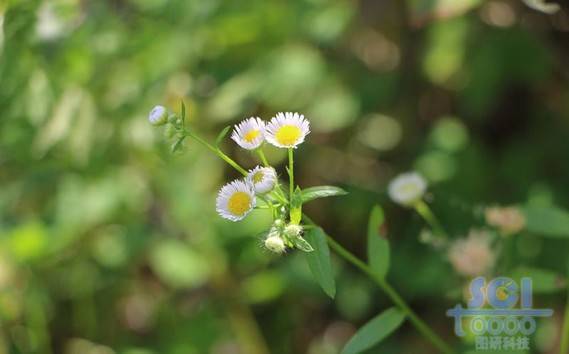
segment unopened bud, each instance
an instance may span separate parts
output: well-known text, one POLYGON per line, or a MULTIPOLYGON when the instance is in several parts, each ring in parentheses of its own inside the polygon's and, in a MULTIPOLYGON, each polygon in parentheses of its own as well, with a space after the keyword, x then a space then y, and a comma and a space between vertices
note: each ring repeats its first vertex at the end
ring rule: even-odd
POLYGON ((302 226, 293 224, 289 224, 289 225, 285 227, 284 232, 288 237, 292 237, 292 238, 300 236, 303 230, 302 226))
POLYGON ((279 254, 283 253, 285 251, 286 247, 283 240, 278 236, 270 236, 268 237, 267 237, 264 244, 266 248, 272 252, 279 254))
POLYGON ((148 117, 149 122, 153 125, 158 126, 162 125, 166 123, 168 119, 168 113, 165 107, 158 105, 153 108, 149 114, 148 117))

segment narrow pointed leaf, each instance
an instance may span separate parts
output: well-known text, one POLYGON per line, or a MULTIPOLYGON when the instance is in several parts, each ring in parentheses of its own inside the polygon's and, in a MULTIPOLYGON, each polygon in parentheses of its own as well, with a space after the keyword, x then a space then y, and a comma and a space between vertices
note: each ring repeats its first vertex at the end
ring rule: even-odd
POLYGON ((346 195, 347 193, 346 191, 338 187, 332 186, 319 186, 307 188, 302 191, 302 197, 303 203, 314 200, 315 199, 328 197, 335 196, 346 195))
POLYGON ((174 153, 176 152, 180 149, 185 138, 185 136, 181 136, 183 137, 179 137, 172 145, 171 148, 171 152, 174 153))
POLYGON ((569 213, 562 209, 555 207, 543 207, 527 206, 523 211, 526 218, 526 229, 531 232, 540 235, 555 238, 569 238, 569 213))
POLYGON ((528 277, 532 279, 532 289, 534 293, 541 294, 554 293, 566 289, 567 281, 562 275, 550 270, 523 266, 514 270, 510 276, 511 278, 519 283, 521 278, 528 277))
POLYGON ((216 139, 216 147, 219 147, 220 144, 227 134, 231 128, 231 126, 227 126, 220 132, 216 139))
POLYGON ((293 242, 295 247, 300 250, 306 252, 313 252, 314 250, 312 246, 302 237, 299 236, 292 239, 292 243, 293 242))
POLYGON ((330 251, 326 240, 326 236, 324 232, 321 228, 317 227, 306 231, 305 237, 314 250, 315 251, 306 254, 309 267, 315 279, 327 295, 334 299, 336 290, 334 277, 333 276, 330 255, 330 251))
POLYGON ((367 241, 368 262, 373 271, 381 278, 385 278, 389 269, 390 257, 389 241, 386 238, 382 233, 381 228, 384 222, 384 215, 381 206, 375 206, 372 210, 369 219, 367 241))
POLYGON ((375 346, 392 333, 403 323, 405 316, 398 308, 391 308, 375 317, 358 330, 356 334, 351 338, 342 351, 341 354, 359 354, 375 346))

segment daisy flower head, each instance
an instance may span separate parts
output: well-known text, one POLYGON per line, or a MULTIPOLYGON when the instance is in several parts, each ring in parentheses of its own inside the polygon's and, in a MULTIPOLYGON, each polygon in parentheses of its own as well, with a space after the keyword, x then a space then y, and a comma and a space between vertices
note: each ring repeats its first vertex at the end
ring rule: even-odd
POLYGON ((413 172, 401 174, 390 182, 388 188, 388 194, 393 201, 403 206, 411 206, 421 200, 427 188, 427 182, 420 174, 413 172))
POLYGON ((157 104, 150 112, 148 116, 148 119, 151 124, 157 126, 165 124, 168 120, 168 114, 167 110, 164 106, 158 105, 157 104))
POLYGON ((296 113, 288 112, 284 113, 280 112, 267 124, 266 131, 266 138, 268 142, 277 147, 282 148, 295 148, 300 144, 304 142, 305 138, 310 132, 310 125, 309 121, 305 119, 303 115, 296 113))
POLYGON ((241 180, 235 180, 223 186, 218 194, 216 202, 216 210, 221 217, 233 221, 240 221, 255 207, 256 201, 253 186, 245 181, 241 180))
POLYGON ((253 186, 255 193, 260 194, 264 194, 271 191, 275 186, 277 181, 277 177, 275 169, 271 167, 264 167, 258 166, 251 170, 250 170, 246 178, 249 184, 253 186))
POLYGON ((253 150, 261 146, 265 138, 265 122, 257 117, 252 117, 244 120, 235 126, 233 131, 231 137, 238 145, 245 149, 249 150, 253 150))

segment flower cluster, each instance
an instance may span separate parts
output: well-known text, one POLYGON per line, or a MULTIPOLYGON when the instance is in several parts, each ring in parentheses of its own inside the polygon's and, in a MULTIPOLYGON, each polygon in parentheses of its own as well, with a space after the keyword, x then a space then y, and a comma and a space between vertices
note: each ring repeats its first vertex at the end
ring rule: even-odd
POLYGON ((243 174, 243 178, 232 181, 224 185, 219 191, 216 201, 216 211, 222 218, 235 222, 242 220, 262 201, 272 213, 274 222, 264 239, 265 248, 275 253, 283 253, 287 248, 297 248, 307 252, 312 251, 312 246, 302 238, 303 228, 300 224, 302 203, 299 199, 300 188, 294 186, 293 162, 292 153, 302 143, 310 132, 310 123, 301 114, 288 112, 284 113, 279 113, 268 122, 256 117, 252 117, 244 120, 233 127, 231 139, 242 148, 256 153, 263 164, 247 171, 216 147, 209 144, 184 127, 185 109, 182 105, 182 114, 181 118, 169 114, 163 106, 156 106, 149 114, 148 118, 151 124, 158 126, 167 124, 176 131, 177 140, 173 146, 173 152, 177 149, 181 141, 187 136, 193 137, 243 174), (279 148, 285 148, 289 150, 289 161, 288 172, 290 183, 290 188, 287 195, 280 186, 276 170, 270 166, 263 152, 264 141, 279 148))
POLYGON ((286 225, 282 219, 286 219, 287 207, 292 196, 286 196, 278 184, 278 177, 275 169, 269 165, 262 152, 262 148, 265 141, 279 148, 293 149, 302 143, 310 132, 310 125, 303 115, 288 112, 279 113, 267 123, 258 117, 251 117, 234 126, 231 138, 243 149, 256 151, 260 157, 265 166, 257 166, 249 171, 243 179, 233 181, 222 187, 217 197, 216 208, 220 216, 231 221, 240 221, 256 206, 256 197, 264 201, 267 206, 272 209, 275 220, 264 241, 264 246, 269 250, 275 253, 283 253, 287 247, 295 247, 298 243, 297 239, 301 238, 302 227, 292 222, 286 225))

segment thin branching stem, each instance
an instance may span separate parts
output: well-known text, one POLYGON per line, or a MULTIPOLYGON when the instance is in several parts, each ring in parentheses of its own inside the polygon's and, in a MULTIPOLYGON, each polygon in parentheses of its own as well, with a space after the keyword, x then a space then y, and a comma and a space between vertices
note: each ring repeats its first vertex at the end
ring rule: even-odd
POLYGON ((213 152, 218 156, 243 175, 246 176, 248 175, 247 171, 238 164, 232 159, 220 150, 209 143, 194 133, 186 130, 184 134, 192 138, 213 152))
POLYGON ((453 354, 454 352, 437 334, 433 332, 427 324, 417 315, 397 292, 385 279, 378 276, 374 273, 370 267, 350 252, 328 235, 327 236, 327 241, 331 248, 340 256, 363 272, 365 274, 380 287, 396 306, 400 308, 419 332, 444 354, 453 354))

